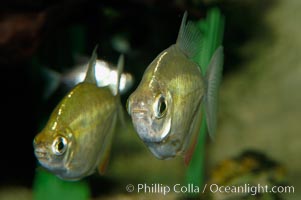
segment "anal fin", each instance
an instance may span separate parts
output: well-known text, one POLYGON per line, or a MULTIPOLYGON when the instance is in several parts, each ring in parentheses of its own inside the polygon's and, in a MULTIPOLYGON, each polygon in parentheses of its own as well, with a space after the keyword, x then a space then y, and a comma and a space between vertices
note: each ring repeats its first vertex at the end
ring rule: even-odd
POLYGON ((187 149, 184 156, 184 161, 187 166, 188 166, 193 155, 197 144, 199 135, 200 133, 200 129, 202 124, 203 114, 203 110, 202 103, 200 103, 200 104, 197 108, 196 114, 193 120, 192 125, 190 132, 191 136, 190 135, 190 140, 188 144, 187 149))

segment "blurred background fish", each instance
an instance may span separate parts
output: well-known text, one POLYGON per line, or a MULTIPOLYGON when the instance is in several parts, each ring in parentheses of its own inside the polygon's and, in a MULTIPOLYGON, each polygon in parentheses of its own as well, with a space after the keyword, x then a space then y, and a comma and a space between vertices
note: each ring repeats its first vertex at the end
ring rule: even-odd
MULTIPOLYGON (((68 91, 76 85, 84 80, 88 67, 88 59, 84 57, 81 57, 77 59, 79 63, 64 73, 60 73, 55 71, 48 68, 43 68, 41 69, 43 77, 46 79, 46 84, 43 97, 46 99, 50 97, 58 88, 62 88, 64 91, 68 91)), ((98 87, 102 87, 109 86, 112 91, 116 94, 117 75, 117 71, 116 66, 109 62, 101 59, 97 59, 95 66, 95 72, 96 82, 98 87)), ((129 91, 133 85, 134 81, 133 75, 129 73, 123 72, 121 75, 119 90, 120 94, 123 94, 129 91)))
POLYGON ((123 56, 121 56, 118 62, 118 71, 115 78, 117 80, 115 92, 111 91, 110 86, 98 87, 95 74, 96 68, 96 48, 91 58, 88 69, 86 73, 86 77, 83 82, 77 85, 65 96, 52 113, 48 122, 43 130, 35 137, 34 142, 35 155, 42 166, 64 180, 77 180, 92 174, 99 165, 99 172, 103 174, 108 162, 113 136, 117 120, 117 116, 122 116, 122 108, 118 91, 123 65, 123 56))

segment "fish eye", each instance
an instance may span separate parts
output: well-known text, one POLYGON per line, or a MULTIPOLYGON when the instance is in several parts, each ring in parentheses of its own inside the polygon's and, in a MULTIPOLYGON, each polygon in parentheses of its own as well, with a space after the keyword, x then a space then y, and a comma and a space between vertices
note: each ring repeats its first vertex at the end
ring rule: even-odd
POLYGON ((163 95, 159 95, 156 99, 157 99, 155 105, 155 117, 159 119, 160 118, 161 118, 165 115, 167 108, 167 103, 165 97, 163 95))
POLYGON ((57 136, 54 141, 52 145, 52 151, 53 151, 55 155, 60 155, 64 154, 67 148, 67 139, 65 137, 61 136, 57 136))

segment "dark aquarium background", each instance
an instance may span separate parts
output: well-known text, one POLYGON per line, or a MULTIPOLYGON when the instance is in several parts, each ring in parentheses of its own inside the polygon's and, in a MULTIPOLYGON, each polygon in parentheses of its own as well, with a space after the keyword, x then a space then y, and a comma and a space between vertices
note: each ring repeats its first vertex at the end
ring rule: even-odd
POLYGON ((187 168, 181 158, 169 160, 157 160, 142 143, 135 132, 126 113, 127 127, 116 131, 109 164, 105 176, 93 175, 86 178, 76 186, 87 192, 82 199, 184 199, 188 198, 201 199, 301 199, 301 173, 301 140, 300 135, 301 103, 301 36, 301 0, 172 0, 168 1, 150 0, 101 1, 67 0, 26 0, 2 0, 0 4, 0 54, 2 119, 1 124, 1 159, 0 200, 17 200, 38 199, 41 194, 39 184, 45 188, 44 194, 62 194, 61 199, 70 199, 76 188, 46 174, 44 178, 37 180, 38 173, 46 173, 39 165, 35 157, 32 144, 34 136, 42 129, 53 109, 68 91, 60 86, 50 93, 49 87, 54 81, 47 70, 61 75, 85 59, 89 58, 94 48, 98 44, 97 57, 116 64, 120 53, 125 55, 125 71, 131 73, 135 80, 133 87, 121 97, 124 108, 127 98, 140 82, 144 71, 151 61, 163 50, 175 43, 183 14, 186 10, 190 20, 203 20, 211 8, 217 8, 225 18, 223 41, 225 58, 224 63, 223 79, 220 90, 217 137, 213 142, 208 138, 204 147, 204 182, 208 184, 230 185, 257 184, 282 187, 293 186, 290 191, 260 193, 255 195, 234 193, 228 194, 208 191, 197 195, 170 193, 166 195, 154 192, 127 192, 126 185, 161 184, 172 187, 176 184, 187 186, 185 179, 187 168), (51 180, 56 187, 51 188, 51 180))

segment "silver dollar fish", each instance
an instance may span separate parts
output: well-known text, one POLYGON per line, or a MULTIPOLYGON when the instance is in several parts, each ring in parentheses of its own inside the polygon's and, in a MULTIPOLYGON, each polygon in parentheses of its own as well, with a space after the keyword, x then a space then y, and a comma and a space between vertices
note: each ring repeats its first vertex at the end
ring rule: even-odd
MULTIPOLYGON (((47 68, 42 68, 42 73, 43 77, 47 80, 46 88, 43 96, 46 99, 52 95, 59 87, 61 87, 68 91, 76 85, 84 80, 88 67, 88 60, 86 63, 86 58, 79 58, 82 64, 79 64, 75 66, 70 70, 62 74, 47 68)), ((98 87, 102 87, 109 86, 112 90, 116 90, 117 78, 117 72, 116 67, 112 64, 104 60, 98 59, 97 58, 95 66, 95 72, 96 82, 98 87)), ((134 82, 134 78, 133 78, 132 74, 124 72, 121 75, 119 86, 119 92, 122 94, 126 93, 132 86, 134 82)))
POLYGON ((118 75, 116 89, 117 92, 114 96, 109 87, 97 87, 95 75, 96 50, 95 49, 90 60, 88 69, 85 80, 79 84, 67 94, 57 106, 51 115, 49 120, 45 127, 34 139, 34 148, 36 156, 41 165, 62 179, 67 180, 77 180, 94 173, 98 165, 100 173, 104 173, 105 168, 108 162, 109 155, 113 137, 113 133, 117 122, 118 115, 122 117, 122 108, 118 91, 121 73, 123 68, 123 56, 120 57, 118 63, 118 75))
POLYGON ((205 107, 206 115, 206 120, 210 136, 213 137, 216 129, 216 110, 218 89, 221 78, 223 63, 223 48, 219 47, 214 54, 208 67, 207 74, 202 74, 198 64, 193 60, 201 50, 201 34, 196 25, 191 22, 186 23, 187 15, 185 11, 176 43, 172 45, 157 56, 147 68, 137 89, 131 95, 128 100, 127 109, 132 119, 133 125, 139 136, 157 158, 162 159, 166 159, 171 158, 177 155, 183 155, 185 159, 186 163, 188 163, 194 150, 201 124, 203 113, 202 107, 205 107))

